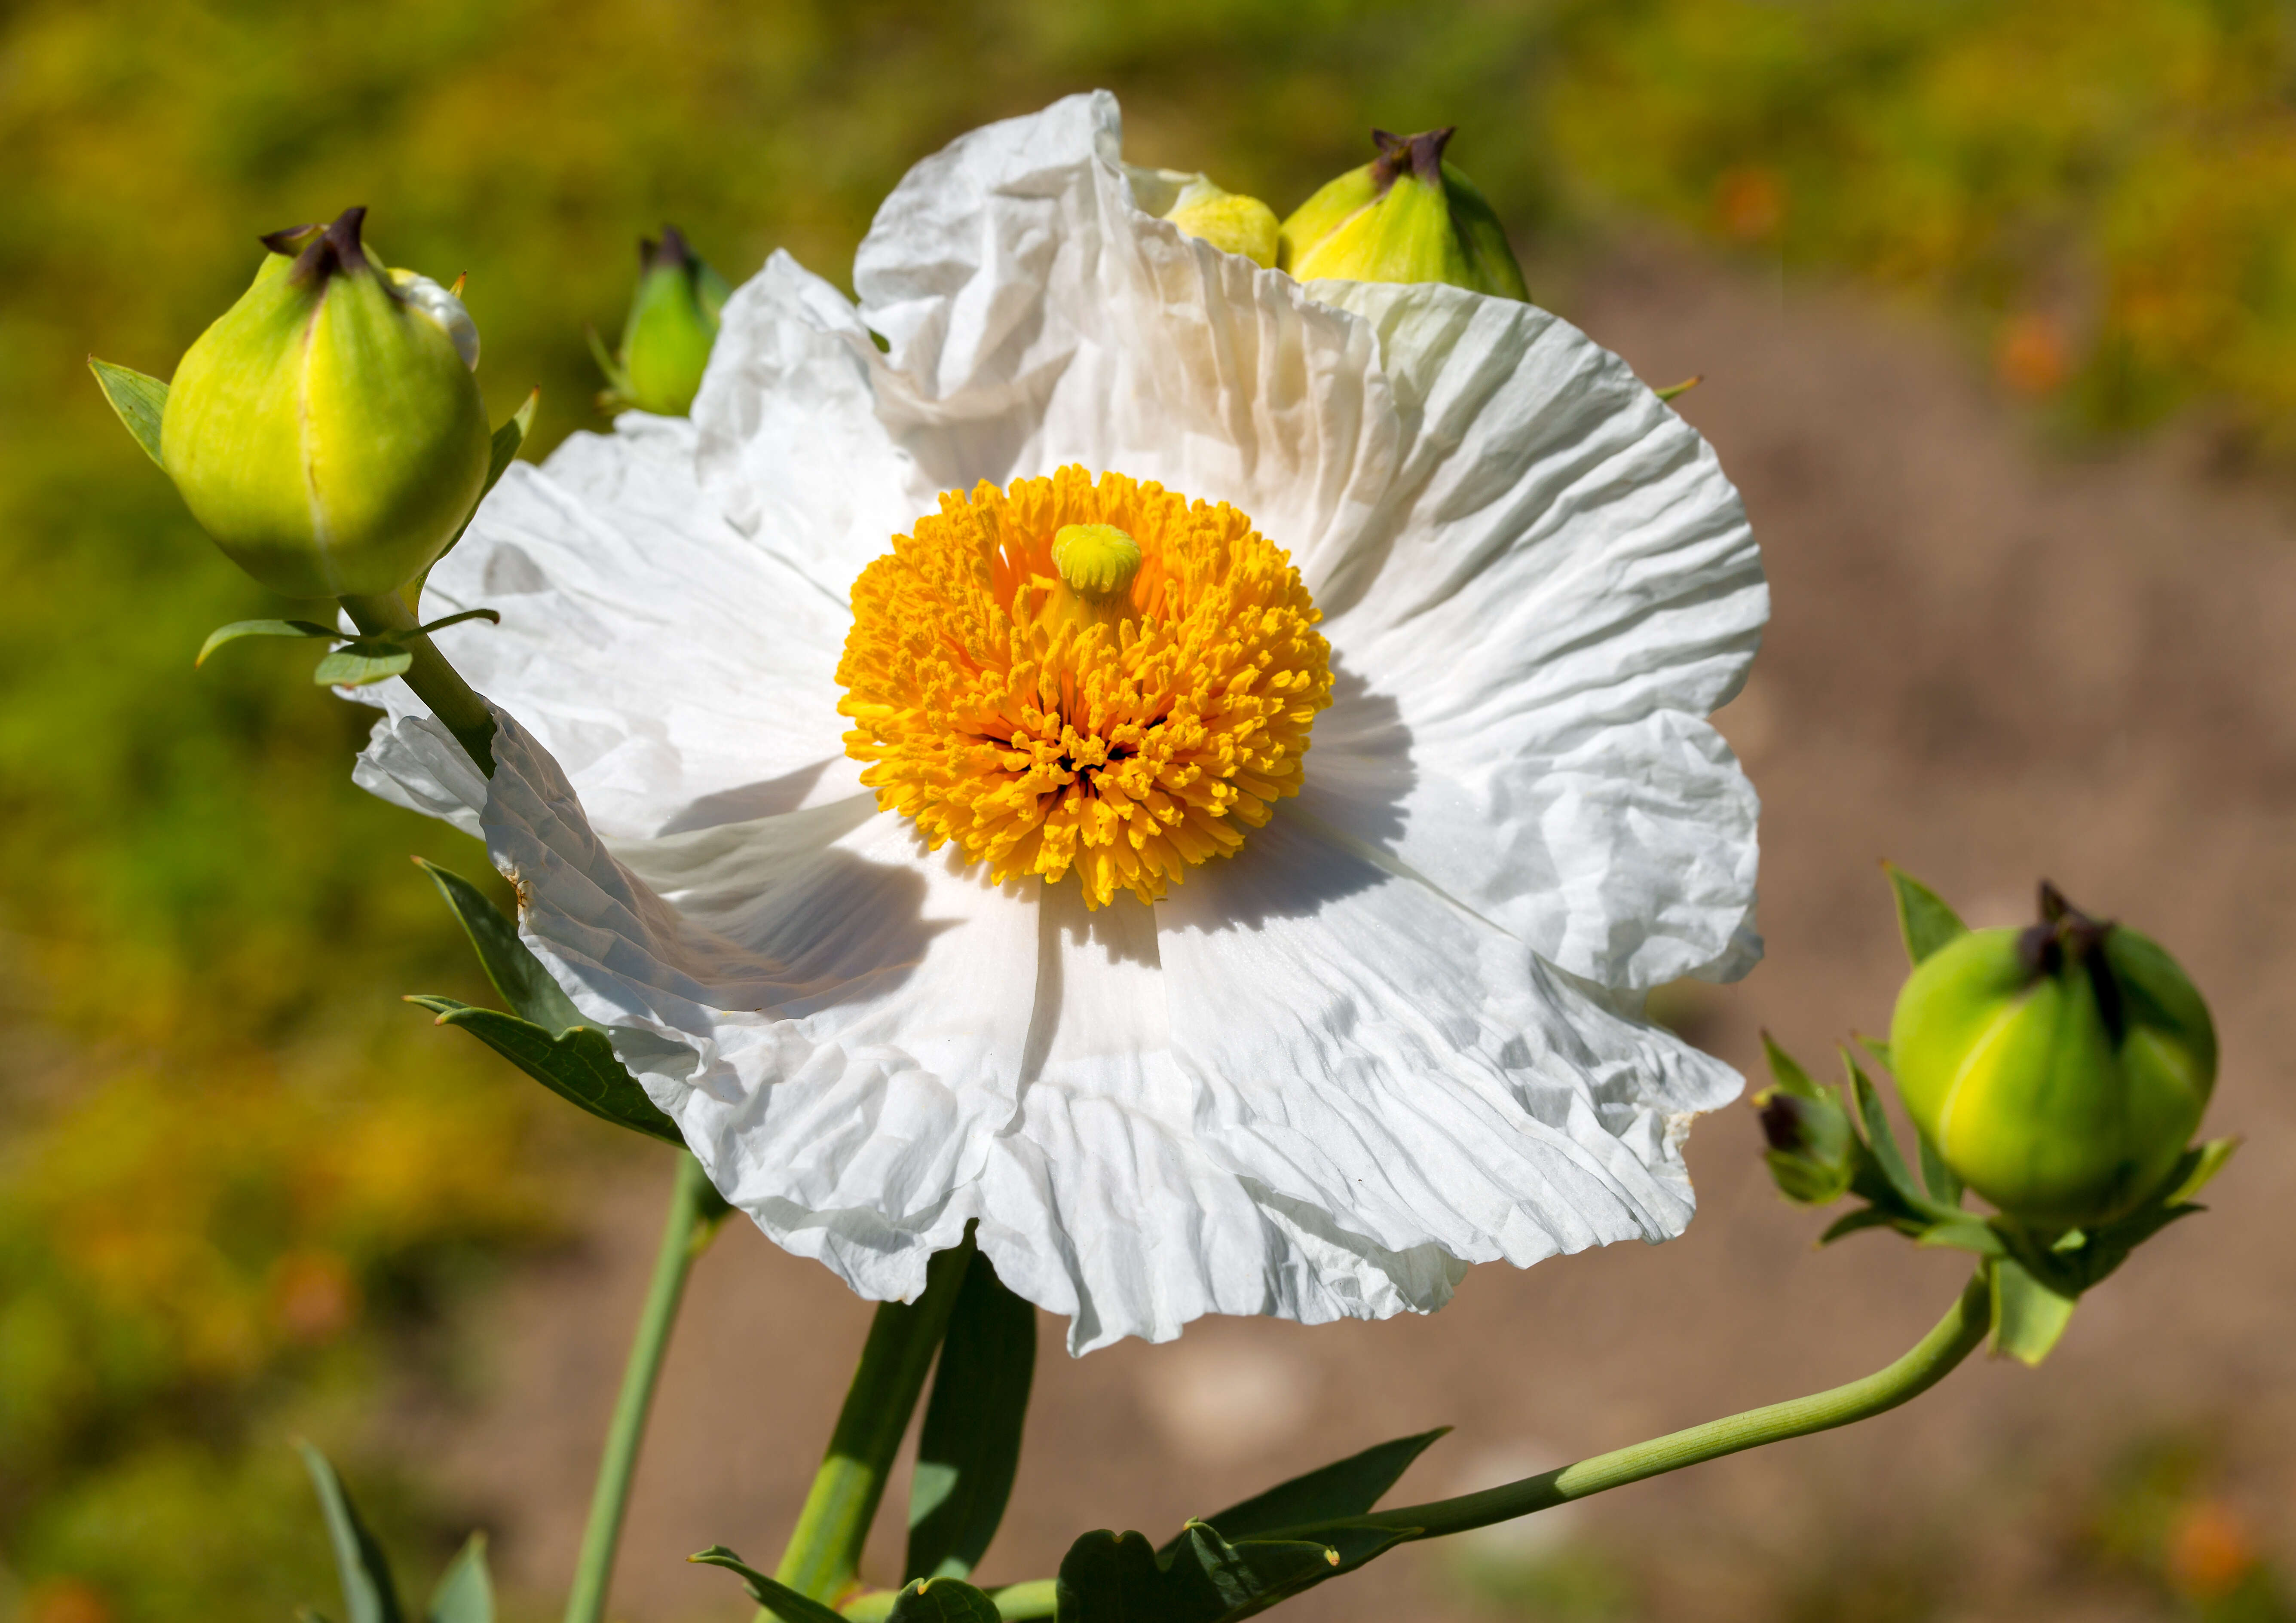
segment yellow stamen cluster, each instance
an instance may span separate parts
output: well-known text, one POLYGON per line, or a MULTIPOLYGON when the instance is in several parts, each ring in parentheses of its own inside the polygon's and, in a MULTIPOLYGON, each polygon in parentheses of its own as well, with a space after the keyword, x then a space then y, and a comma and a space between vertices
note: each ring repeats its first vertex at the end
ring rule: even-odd
POLYGON ((1088 907, 1109 905, 1119 889, 1152 902, 1193 864, 1233 852, 1280 798, 1299 792, 1312 721, 1332 699, 1328 644, 1315 627, 1320 617, 1286 553, 1255 531, 1246 515, 1108 472, 1097 481, 1073 465, 1052 476, 952 494, 863 572, 851 591, 855 619, 839 669, 849 747, 881 807, 912 817, 935 849, 952 839, 998 881, 1035 873, 1054 881, 1077 870, 1088 907))

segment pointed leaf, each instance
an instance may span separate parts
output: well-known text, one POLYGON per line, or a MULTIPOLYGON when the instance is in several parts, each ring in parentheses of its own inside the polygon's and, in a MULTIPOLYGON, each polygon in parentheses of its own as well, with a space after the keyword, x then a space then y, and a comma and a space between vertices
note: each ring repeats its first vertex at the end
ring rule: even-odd
POLYGON ((1961 1179, 1945 1161, 1928 1136, 1916 1127, 1919 1160, 1923 1184, 1932 1198, 1948 1206, 1961 1207, 1964 1198, 1964 1185, 1961 1179))
POLYGON ((1903 942, 1910 961, 1916 966, 1939 949, 1968 930, 1958 916, 1935 892, 1892 864, 1883 865, 1893 890, 1903 942))
MULTIPOLYGON (((1362 1515, 1371 1511, 1423 1452, 1450 1430, 1443 1427, 1388 1441, 1273 1487, 1259 1495, 1201 1520, 1232 1541, 1267 1532, 1362 1515)), ((1177 1549, 1185 1532, 1165 1545, 1165 1553, 1177 1549)))
POLYGON ((494 1623, 495 1611, 494 1598, 486 1556, 486 1534, 474 1530, 445 1570, 432 1594, 427 1611, 428 1623, 494 1623))
POLYGON ((2003 1257, 1992 1264, 1994 1323, 1993 1352, 2015 1357, 2029 1366, 2037 1366, 2047 1357, 2065 1332, 2077 1300, 2047 1286, 2014 1258, 2003 1257))
POLYGON ((445 997, 414 994, 405 1000, 435 1012, 438 1023, 466 1029, 564 1099, 599 1118, 685 1149, 685 1142, 674 1121, 656 1106, 621 1063, 605 1033, 593 1027, 575 1026, 555 1036, 535 1023, 493 1010, 472 1007, 445 997))
POLYGON ((627 397, 630 392, 630 384, 627 374, 618 360, 606 348, 594 326, 586 326, 585 333, 592 357, 609 384, 608 392, 617 397, 627 397))
POLYGON ((318 1494, 332 1545, 343 1591, 348 1623, 401 1623, 401 1611, 386 1556, 359 1515, 339 1476, 319 1449, 306 1442, 298 1446, 318 1494))
POLYGON ((1873 1037, 1861 1034, 1855 1034, 1855 1040, 1878 1066, 1886 1070, 1894 1070, 1890 1045, 1886 1040, 1873 1037))
POLYGON ((737 1554, 723 1545, 715 1545, 688 1557, 689 1562, 713 1565, 726 1569, 740 1577, 751 1599, 786 1623, 847 1623, 840 1612, 744 1564, 737 1554))
POLYGON ((536 386, 510 419, 494 430, 491 437, 489 467, 482 493, 489 492, 504 475, 528 438, 538 407, 540 389, 536 386))
POLYGON ((450 871, 416 857, 415 864, 431 879, 472 944, 490 982, 518 1015, 555 1035, 586 1022, 585 1018, 520 937, 514 925, 472 882, 450 871))
POLYGON ((2159 1198, 2164 1204, 2173 1207, 2193 1201, 2223 1168, 2243 1142, 2238 1136, 2210 1141, 2188 1151, 2167 1183, 2167 1192, 2159 1198))
POLYGON ((1916 1244, 1921 1247, 1957 1249, 1983 1257, 1997 1257, 2006 1254, 2000 1234, 1974 1213, 1964 1213, 1955 1218, 1930 1225, 1915 1236, 1916 1244))
POLYGON ((1841 1051, 1874 1164, 1886 1181, 1890 1191, 1900 1199, 1910 1212, 1934 1217, 1949 1215, 1927 1199, 1908 1171, 1875 1088, 1846 1048, 1841 1051))
POLYGON ((912 1582, 898 1592, 889 1616, 889 1623, 1001 1623, 1000 1612, 987 1594, 955 1577, 942 1577, 912 1582))
POLYGON ((169 385, 158 379, 89 356, 88 365, 117 415, 154 464, 165 468, 161 449, 161 427, 169 385))
POLYGON ((1821 1236, 1818 1243, 1821 1248, 1857 1232, 1874 1227, 1894 1226, 1898 1219, 1890 1213, 1878 1208, 1867 1206, 1846 1215, 1831 1225, 1821 1236))
POLYGON ((293 619, 250 619, 226 624, 209 634, 194 660, 195 668, 201 666, 213 652, 226 643, 247 637, 272 637, 338 639, 344 635, 339 629, 310 621, 293 619))
POLYGON ((905 1579, 965 1577, 978 1565, 1000 1523, 1016 1473, 1036 1352, 1036 1316, 1033 1306, 1002 1285, 988 1256, 975 1251, 953 1308, 922 1429, 911 1496, 905 1579))
POLYGON ((313 680, 316 684, 329 686, 361 686, 402 674, 412 665, 412 652, 381 639, 362 639, 350 642, 325 656, 314 670, 313 680))
POLYGON ((1803 1067, 1775 1043, 1767 1030, 1759 1032, 1765 1055, 1777 1086, 1790 1093, 1810 1098, 1824 1098, 1827 1091, 1816 1085, 1803 1067))

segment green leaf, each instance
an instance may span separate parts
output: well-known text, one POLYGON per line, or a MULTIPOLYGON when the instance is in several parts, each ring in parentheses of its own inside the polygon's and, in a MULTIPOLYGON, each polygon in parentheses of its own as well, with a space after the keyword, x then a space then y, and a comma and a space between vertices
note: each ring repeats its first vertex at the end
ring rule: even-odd
POLYGON ((1962 1180, 1944 1160, 1928 1136, 1916 1128, 1918 1152, 1923 1182, 1931 1196, 1943 1204, 1957 1208, 1963 1204, 1964 1189, 1962 1180))
POLYGON ((490 442, 489 468, 481 496, 490 491, 504 474, 529 436, 538 407, 541 389, 535 387, 511 418, 493 431, 490 442))
MULTIPOLYGON (((1388 1441, 1283 1482, 1202 1520, 1231 1541, 1313 1523, 1347 1519, 1369 1512, 1421 1454, 1451 1430, 1441 1428, 1388 1441)), ((1177 1549, 1185 1531, 1159 1551, 1161 1555, 1177 1549)))
MULTIPOLYGON (((1907 1212, 1933 1217, 1950 1215, 1931 1202, 1915 1182, 1904 1160, 1876 1089, 1845 1047, 1841 1052, 1874 1165, 1886 1181, 1889 1193, 1899 1200, 1907 1212)), ((1863 1190, 1870 1199, 1882 1199, 1880 1191, 1863 1190)))
POLYGON ((2187 1151, 2169 1179, 2165 1181, 2166 1192, 2158 1198, 2164 1204, 2174 1208, 2194 1201, 2226 1164, 2243 1142, 2236 1135, 2208 1142, 2187 1151))
POLYGON ((2038 1366, 2049 1354, 2066 1330, 2077 1299, 2046 1285, 2015 1258, 2005 1257, 1996 1259, 1991 1266, 1994 1319, 1992 1347, 1996 1354, 2013 1357, 2030 1366, 2038 1366))
POLYGON ((427 1611, 428 1623, 494 1623, 495 1605, 486 1555, 486 1534, 474 1531, 445 1570, 432 1594, 427 1611))
POLYGON ((1816 1085, 1803 1067, 1775 1042, 1766 1028, 1759 1034, 1765 1055, 1777 1086, 1790 1093, 1814 1099, 1826 1097, 1826 1090, 1816 1085))
POLYGON ((1956 1249, 1983 1257, 1999 1257, 2006 1254, 2002 1236, 1991 1225, 1975 1214, 1964 1212, 1954 1218, 1930 1224, 1914 1236, 1918 1247, 1956 1249))
POLYGON ((1163 1552, 1155 1551, 1139 1533, 1087 1533, 1071 1546, 1058 1572, 1056 1617, 1060 1623, 1224 1623, 1252 1615, 1323 1581, 1355 1569, 1414 1535, 1415 1530, 1335 1521, 1308 1530, 1315 1537, 1227 1541, 1209 1523, 1194 1521, 1163 1552))
POLYGON ((1857 1232, 1875 1227, 1893 1226, 1900 1220, 1890 1213, 1879 1208, 1867 1206, 1849 1213, 1831 1225, 1821 1236, 1818 1243, 1822 1248, 1857 1232))
POLYGON ((249 619, 227 624, 210 633, 194 659, 195 668, 202 664, 217 649, 229 643, 249 637, 272 637, 338 639, 345 635, 335 627, 301 619, 249 619))
POLYGON ((1910 961, 1916 965, 1968 930, 1956 914, 1932 890, 1892 864, 1884 863, 1884 869, 1893 889, 1902 939, 1910 961))
POLYGON ((316 684, 329 686, 360 686, 402 674, 412 665, 413 652, 381 638, 360 638, 349 642, 324 657, 315 669, 312 677, 316 684))
POLYGON ((388 1561, 376 1540, 358 1515, 345 1487, 324 1455, 308 1441, 298 1446, 320 1498, 338 1566, 348 1623, 400 1623, 402 1614, 388 1561))
POLYGON ((439 1024, 465 1029, 564 1099, 599 1118, 685 1149, 685 1139, 674 1122, 654 1104, 621 1063, 605 1033, 594 1027, 576 1026, 554 1035, 537 1024, 501 1012, 466 1005, 450 998, 414 994, 404 1000, 435 1012, 439 1024))
POLYGON ((911 1495, 905 1580, 963 1578, 977 1567, 1001 1521, 1016 1473, 1036 1353, 1036 1318, 1034 1307, 1003 1286, 987 1256, 974 1252, 951 1314, 922 1430, 911 1495))
POLYGON ((586 1023, 586 1019, 521 939, 513 923, 470 880, 417 857, 414 863, 431 879, 469 939, 491 984, 517 1014, 554 1036, 586 1023))
POLYGON ((898 1592, 889 1616, 889 1623, 1001 1623, 1001 1614, 988 1595, 959 1578, 946 1576, 911 1582, 898 1592))
POLYGON ((632 390, 627 375, 619 362, 604 345, 594 326, 586 326, 585 331, 588 347, 593 358, 609 384, 608 393, 618 398, 627 397, 632 390))
POLYGON ((731 1570, 740 1577, 751 1599, 786 1623, 847 1623, 840 1612, 744 1564, 737 1554, 723 1545, 715 1545, 688 1557, 689 1562, 715 1565, 731 1570))
POLYGON ((121 422, 155 465, 165 468, 161 449, 161 428, 169 386, 158 379, 89 356, 88 364, 106 398, 121 422))

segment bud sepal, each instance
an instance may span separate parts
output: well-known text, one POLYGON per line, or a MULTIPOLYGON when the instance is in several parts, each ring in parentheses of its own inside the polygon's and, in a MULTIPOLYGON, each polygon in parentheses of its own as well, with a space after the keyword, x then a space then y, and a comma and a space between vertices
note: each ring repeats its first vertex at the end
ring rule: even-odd
POLYGON ((229 643, 251 637, 325 639, 340 643, 314 669, 313 681, 316 685, 357 687, 404 674, 412 665, 414 640, 455 624, 479 619, 499 625, 500 614, 491 608, 479 608, 447 616, 422 626, 382 633, 349 635, 335 627, 308 620, 260 619, 232 622, 210 633, 193 660, 197 668, 216 651, 229 643))

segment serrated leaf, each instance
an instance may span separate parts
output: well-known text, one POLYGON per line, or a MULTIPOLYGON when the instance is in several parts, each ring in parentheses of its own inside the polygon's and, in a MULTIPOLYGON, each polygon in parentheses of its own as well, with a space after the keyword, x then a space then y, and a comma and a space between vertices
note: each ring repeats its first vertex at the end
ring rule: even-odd
POLYGON ((1777 1086, 1790 1093, 1810 1098, 1823 1098, 1826 1092, 1816 1084, 1803 1067, 1775 1042, 1768 1031, 1765 1029, 1759 1033, 1766 1058, 1777 1086))
POLYGON ((490 983, 518 1015, 554 1036, 586 1023, 586 1019, 520 937, 515 926, 472 881, 418 857, 414 863, 430 878, 472 945, 490 983))
POLYGON ((2012 1356, 2030 1366, 2037 1366, 2051 1353, 2069 1324, 2077 1299, 2046 1286, 2014 1258, 2004 1257, 1995 1260, 1991 1266, 1994 1320, 1992 1348, 1997 1356, 2012 1356))
MULTIPOLYGON (((1388 1441, 1292 1479, 1202 1520, 1230 1541, 1266 1532, 1358 1516, 1370 1512, 1409 1467, 1432 1444, 1448 1433, 1450 1427, 1440 1428, 1388 1441)), ((1160 1556, 1177 1550, 1185 1531, 1160 1549, 1160 1556)))
POLYGON ((155 465, 165 468, 161 449, 161 429, 169 386, 158 379, 89 356, 88 364, 107 400, 127 429, 155 465))
POLYGON ((402 674, 412 665, 412 652, 383 639, 361 638, 348 643, 326 655, 314 670, 314 684, 324 686, 361 686, 402 674))
POLYGON ((1968 929, 1951 907, 1931 889, 1892 864, 1882 865, 1893 889, 1902 939, 1910 961, 1916 965, 1957 937, 1966 933, 1968 929))
POLYGON ((904 1580, 962 1578, 978 1567, 1000 1523, 1015 1478, 1036 1353, 1036 1315, 1033 1306, 1002 1285, 987 1255, 974 1252, 950 1316, 920 1436, 911 1496, 904 1580))
POLYGON ((988 1594, 956 1577, 946 1576, 911 1582, 897 1594, 887 1623, 1001 1623, 1001 1614, 988 1594))
POLYGON ((593 1027, 577 1026, 555 1035, 533 1022, 501 1012, 463 1004, 451 998, 414 994, 406 999, 437 1014, 438 1023, 465 1029, 567 1101, 607 1121, 684 1148, 685 1141, 675 1122, 656 1106, 623 1066, 605 1033, 593 1027))
POLYGON ((723 1545, 713 1545, 687 1558, 690 1562, 719 1566, 740 1577, 751 1599, 786 1623, 847 1623, 841 1614, 743 1563, 737 1554, 723 1545))
POLYGON ((228 623, 210 633, 195 657, 194 667, 201 667, 214 652, 227 643, 248 637, 276 637, 336 640, 344 635, 337 628, 306 620, 265 619, 228 623))
POLYGON ((1927 1135, 1917 1128, 1916 1133, 1919 1160, 1923 1185, 1933 1199, 1946 1205, 1957 1208, 1963 1205, 1964 1189, 1961 1179, 1945 1161, 1927 1135))
POLYGON ((486 1535, 475 1530, 444 1571, 432 1594, 427 1610, 428 1623, 494 1623, 495 1603, 486 1555, 486 1535))
POLYGON ((340 1578, 348 1623, 400 1623, 402 1612, 386 1556, 358 1513, 338 1474, 317 1447, 305 1441, 298 1446, 320 1498, 340 1578))

